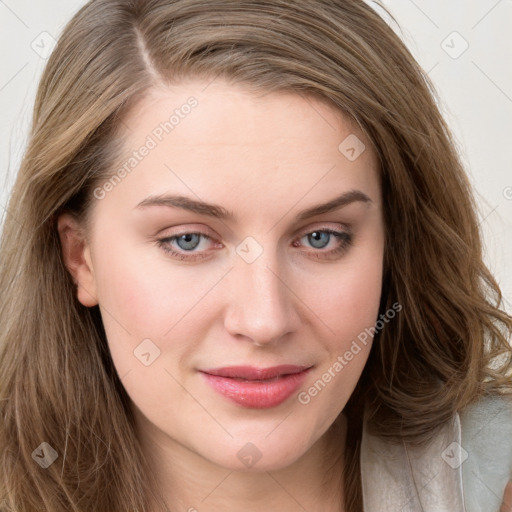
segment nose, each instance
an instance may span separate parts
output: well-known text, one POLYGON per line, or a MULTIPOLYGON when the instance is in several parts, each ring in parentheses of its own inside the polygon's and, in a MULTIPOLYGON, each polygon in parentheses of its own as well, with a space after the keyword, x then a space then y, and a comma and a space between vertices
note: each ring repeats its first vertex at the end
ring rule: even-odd
POLYGON ((228 302, 225 313, 224 325, 226 330, 233 336, 245 338, 252 341, 255 345, 262 346, 275 342, 297 329, 300 319, 296 304, 296 297, 286 280, 286 272, 280 271, 275 258, 262 255, 255 262, 247 263, 240 258, 235 264, 235 268, 230 272, 228 286, 229 287, 228 302))

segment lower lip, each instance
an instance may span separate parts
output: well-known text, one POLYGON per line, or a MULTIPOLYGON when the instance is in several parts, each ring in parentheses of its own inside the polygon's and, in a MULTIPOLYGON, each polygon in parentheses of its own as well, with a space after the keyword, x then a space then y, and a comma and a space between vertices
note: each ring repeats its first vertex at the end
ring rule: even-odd
POLYGON ((201 372, 211 386, 218 392, 227 398, 238 404, 248 408, 260 409, 276 407, 289 398, 301 385, 304 381, 309 370, 307 369, 298 373, 281 376, 276 379, 272 379, 257 381, 247 381, 213 375, 201 372))

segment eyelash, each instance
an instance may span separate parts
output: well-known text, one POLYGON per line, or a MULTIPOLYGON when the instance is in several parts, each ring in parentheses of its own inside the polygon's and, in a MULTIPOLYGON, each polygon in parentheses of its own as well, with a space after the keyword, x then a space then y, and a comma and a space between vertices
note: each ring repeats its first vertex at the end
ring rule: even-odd
MULTIPOLYGON (((296 240, 300 240, 306 236, 315 233, 327 233, 338 239, 340 244, 337 248, 325 251, 321 249, 313 252, 312 256, 319 259, 335 259, 336 255, 341 257, 352 245, 353 241, 353 234, 346 232, 338 231, 328 228, 320 228, 305 233, 296 240)), ((199 252, 195 253, 192 251, 179 252, 169 248, 169 244, 181 237, 185 235, 199 235, 205 240, 214 240, 210 236, 203 232, 197 231, 187 231, 172 236, 159 239, 156 240, 157 245, 166 253, 173 257, 182 261, 189 261, 191 262, 201 260, 209 257, 208 251, 199 252)), ((295 240, 292 244, 295 246, 295 240)))

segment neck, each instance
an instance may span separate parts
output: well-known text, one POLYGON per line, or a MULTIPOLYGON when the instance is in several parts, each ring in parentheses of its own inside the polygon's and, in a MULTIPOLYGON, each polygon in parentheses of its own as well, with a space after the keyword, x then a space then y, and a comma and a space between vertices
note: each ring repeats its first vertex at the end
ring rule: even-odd
MULTIPOLYGON (((162 496, 170 512, 240 512, 260 512, 266 510, 322 512, 344 512, 343 497, 343 468, 346 419, 341 415, 320 439, 305 453, 289 466, 271 471, 235 470, 217 465, 146 424, 145 418, 137 417, 137 429, 143 450, 155 474, 156 493, 162 496)), ((155 506, 152 512, 162 509, 155 506)))

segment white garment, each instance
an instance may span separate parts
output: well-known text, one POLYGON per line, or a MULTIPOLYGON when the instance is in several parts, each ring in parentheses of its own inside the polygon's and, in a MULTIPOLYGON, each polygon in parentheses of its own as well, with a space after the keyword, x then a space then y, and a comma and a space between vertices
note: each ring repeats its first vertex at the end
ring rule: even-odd
POLYGON ((506 484, 512 479, 512 398, 504 396, 492 396, 480 400, 452 418, 426 447, 417 448, 403 444, 393 444, 379 437, 370 435, 364 423, 361 451, 361 466, 364 512, 499 512, 506 484))

